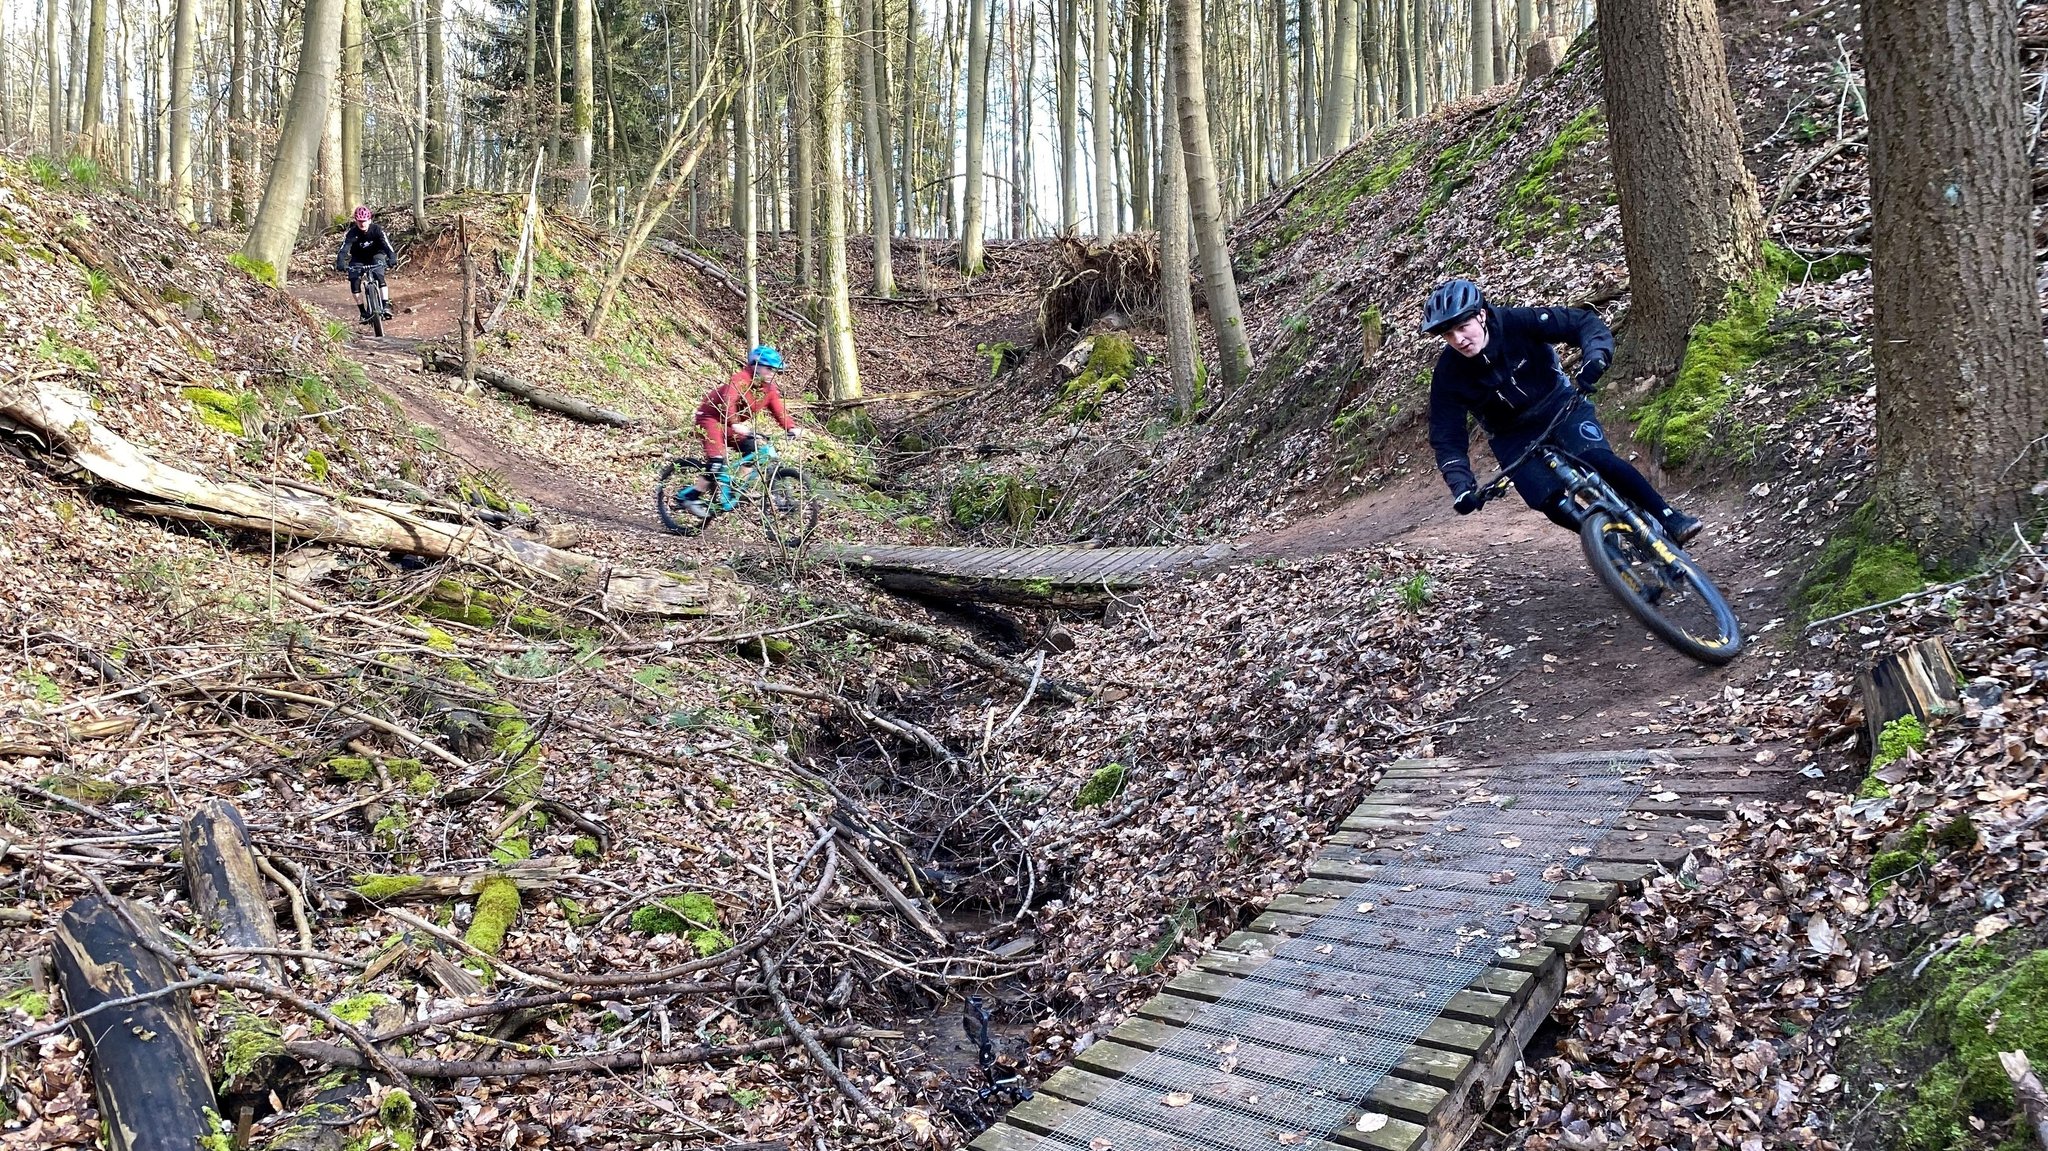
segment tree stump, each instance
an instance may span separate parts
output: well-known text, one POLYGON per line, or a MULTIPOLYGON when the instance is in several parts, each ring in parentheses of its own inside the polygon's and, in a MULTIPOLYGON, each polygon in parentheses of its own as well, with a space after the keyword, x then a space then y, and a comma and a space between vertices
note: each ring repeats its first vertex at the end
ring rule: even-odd
MULTIPOLYGON (((222 799, 209 799, 198 806, 185 820, 182 836, 182 852, 188 890, 196 917, 215 931, 227 947, 277 949, 282 945, 244 820, 235 806, 222 799)), ((282 960, 275 956, 255 957, 272 980, 283 980, 282 960)))
POLYGON ((1883 659, 1859 676, 1859 694, 1863 702, 1869 746, 1875 750, 1884 725, 1911 714, 1927 724, 1936 717, 1954 714, 1960 709, 1959 672, 1945 646, 1937 639, 1927 639, 1883 659))
MULTIPOLYGON (((216 1108, 209 1070, 187 995, 181 992, 105 1010, 73 1025, 88 1049, 107 1140, 113 1151, 190 1151, 212 1130, 207 1115, 216 1108)), ((53 947, 53 958, 66 1010, 75 1013, 106 1003, 161 989, 172 982, 172 972, 151 947, 168 947, 154 914, 143 904, 88 896, 73 903, 60 920, 53 947)))
POLYGON ((1553 74, 1562 62, 1569 49, 1570 41, 1563 37, 1538 37, 1528 44, 1524 74, 1524 82, 1533 82, 1553 74))

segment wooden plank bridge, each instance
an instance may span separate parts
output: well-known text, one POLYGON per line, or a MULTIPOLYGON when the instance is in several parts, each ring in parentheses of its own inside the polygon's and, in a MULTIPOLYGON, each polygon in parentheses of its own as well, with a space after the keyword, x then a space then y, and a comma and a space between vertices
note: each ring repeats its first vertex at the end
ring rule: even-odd
POLYGON ((1082 607, 1097 605, 1170 575, 1216 564, 1232 555, 1232 544, 1222 543, 1205 546, 1087 548, 1075 547, 1002 548, 844 544, 820 547, 819 556, 872 578, 891 590, 1001 603, 1082 607))
POLYGON ((977 1151, 1225 1151, 1286 1146, 1321 1151, 1456 1151, 1491 1106, 1527 1043, 1560 998, 1569 954, 1593 914, 1661 867, 1677 867, 1741 806, 1767 803, 1799 781, 1788 765, 1756 762, 1755 749, 1700 748, 1657 752, 1567 753, 1501 766, 1440 759, 1397 761, 1311 864, 1306 881, 1276 899, 1246 929, 1231 935, 972 1142, 977 1151), (1519 903, 1503 889, 1534 894, 1519 903))

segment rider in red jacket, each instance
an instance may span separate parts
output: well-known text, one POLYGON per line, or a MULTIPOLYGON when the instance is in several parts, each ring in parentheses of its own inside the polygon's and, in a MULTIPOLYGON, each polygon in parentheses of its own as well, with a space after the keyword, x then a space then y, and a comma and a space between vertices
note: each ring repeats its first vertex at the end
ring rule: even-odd
POLYGON ((726 383, 712 390, 700 404, 695 417, 704 439, 705 474, 683 495, 683 508, 699 518, 708 518, 711 510, 705 497, 717 489, 718 477, 724 468, 729 444, 744 454, 755 449, 750 419, 765 412, 792 438, 802 433, 784 406, 775 381, 785 362, 774 347, 762 345, 749 352, 745 366, 734 372, 726 383))

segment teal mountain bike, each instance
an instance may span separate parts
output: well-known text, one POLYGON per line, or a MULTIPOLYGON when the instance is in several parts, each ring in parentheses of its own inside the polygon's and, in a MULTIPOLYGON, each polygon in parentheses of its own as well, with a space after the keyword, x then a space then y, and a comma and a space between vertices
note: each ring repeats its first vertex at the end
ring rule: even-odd
POLYGON ((707 530, 719 517, 746 509, 757 513, 768 540, 787 549, 802 546, 816 526, 819 511, 809 478, 800 467, 781 462, 770 437, 756 434, 753 448, 729 462, 718 477, 717 491, 705 503, 711 513, 707 518, 693 514, 683 503, 697 478, 703 474, 707 465, 701 457, 682 457, 669 460, 658 474, 654 505, 661 524, 672 533, 695 536, 707 530))

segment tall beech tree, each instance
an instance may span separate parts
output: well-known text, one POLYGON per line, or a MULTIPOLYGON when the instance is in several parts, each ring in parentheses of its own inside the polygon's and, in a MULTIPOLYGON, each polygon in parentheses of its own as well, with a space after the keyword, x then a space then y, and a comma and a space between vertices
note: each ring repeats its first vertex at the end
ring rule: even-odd
POLYGON ((1739 125, 1728 83, 1725 54, 1711 0, 1604 0, 1597 23, 1608 124, 1630 281, 1631 302, 1617 364, 1626 374, 1666 377, 1680 365, 1694 324, 1720 312, 1730 292, 1751 282, 1761 268, 1762 221, 1756 186, 1740 155, 1739 125))
POLYGON ((1870 126, 1878 441, 1880 499, 1921 555, 1961 569, 2004 547, 2017 525, 2031 522, 2040 508, 2028 490, 2044 476, 2043 435, 2048 432, 2048 358, 2044 358, 2031 225, 2030 163, 2014 7, 1971 0, 1865 0, 1863 5, 1870 126))

